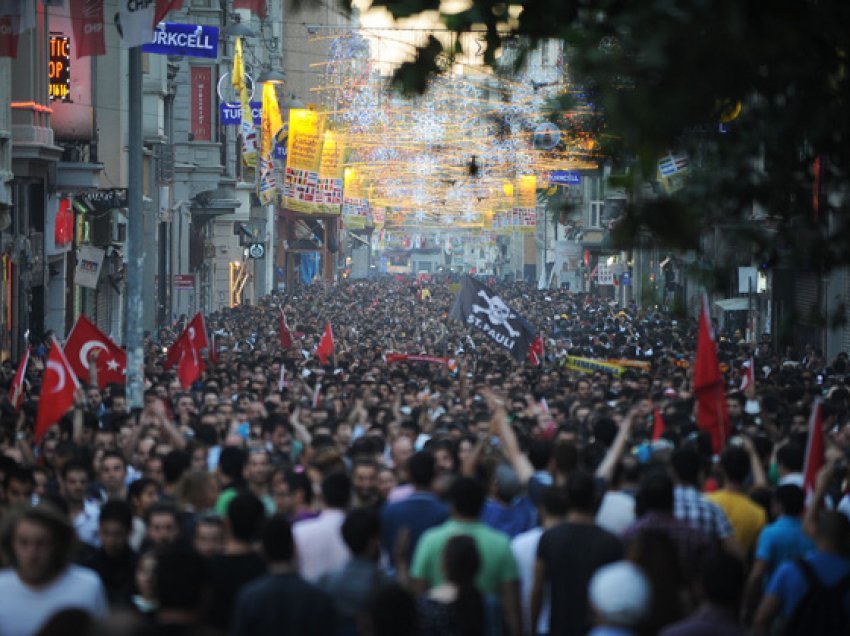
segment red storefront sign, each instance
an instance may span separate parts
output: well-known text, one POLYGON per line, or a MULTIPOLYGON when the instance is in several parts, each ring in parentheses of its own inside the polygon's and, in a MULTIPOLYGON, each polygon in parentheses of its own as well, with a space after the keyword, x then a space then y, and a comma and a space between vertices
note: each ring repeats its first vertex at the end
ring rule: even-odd
POLYGON ((194 141, 211 141, 212 120, 211 109, 211 67, 198 66, 191 69, 191 128, 194 141))

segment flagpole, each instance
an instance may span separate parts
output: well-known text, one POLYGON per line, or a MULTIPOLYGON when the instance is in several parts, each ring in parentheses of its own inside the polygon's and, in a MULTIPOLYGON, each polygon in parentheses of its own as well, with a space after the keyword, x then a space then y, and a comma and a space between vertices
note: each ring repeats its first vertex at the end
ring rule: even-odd
POLYGON ((142 280, 144 264, 143 219, 143 158, 142 135, 142 76, 141 49, 137 46, 129 49, 129 105, 128 122, 129 128, 128 151, 128 211, 127 272, 126 287, 125 340, 127 347, 127 362, 126 397, 130 409, 143 407, 143 311, 142 280))

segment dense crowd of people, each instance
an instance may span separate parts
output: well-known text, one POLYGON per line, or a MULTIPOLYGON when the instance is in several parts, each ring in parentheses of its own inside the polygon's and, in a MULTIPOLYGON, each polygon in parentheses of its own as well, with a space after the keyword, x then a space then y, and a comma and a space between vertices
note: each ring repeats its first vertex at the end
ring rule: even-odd
MULTIPOLYGON (((458 283, 400 277, 314 285, 205 317, 215 348, 200 379, 184 389, 164 354, 184 326, 181 322, 147 337, 144 406, 129 410, 123 385, 82 384, 72 409, 36 443, 33 430, 45 350, 29 363, 27 397, 19 413, 7 402, 0 406, 0 636, 75 634, 325 634, 478 636, 499 634, 712 636, 850 633, 850 497, 846 494, 850 451, 850 364, 845 353, 829 361, 813 348, 775 352, 768 340, 748 344, 738 334, 718 334, 719 357, 726 384, 730 437, 719 454, 696 420, 691 379, 697 322, 563 290, 537 290, 523 284, 496 284, 497 293, 541 333, 544 345, 540 364, 522 363, 448 315, 458 283), (804 492, 803 473, 812 404, 821 398, 826 461, 813 492, 804 492), (314 352, 328 322, 334 333, 334 353, 323 365, 314 352), (580 371, 567 364, 572 356, 616 362, 617 367, 580 371), (292 347, 282 348, 278 327, 283 307, 293 335, 292 347), (433 355, 429 362, 386 356, 392 353, 433 355), (739 389, 750 359, 756 380, 739 389)), ((15 370, 8 362, 3 369, 7 386, 15 370)))

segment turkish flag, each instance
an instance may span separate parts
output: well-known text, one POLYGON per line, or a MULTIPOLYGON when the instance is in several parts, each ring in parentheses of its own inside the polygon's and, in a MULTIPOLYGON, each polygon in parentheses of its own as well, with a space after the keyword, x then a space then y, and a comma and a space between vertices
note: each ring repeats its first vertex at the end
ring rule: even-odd
POLYGON ((534 366, 538 366, 541 364, 543 357, 543 342, 542 337, 539 333, 534 341, 530 344, 528 355, 530 363, 534 366))
POLYGON ((280 310, 279 323, 280 341, 282 349, 290 349, 293 345, 293 339, 292 334, 287 324, 285 314, 282 308, 280 310))
POLYGON ((825 444, 824 440, 822 404, 819 399, 813 405, 809 423, 808 439, 806 449, 804 469, 804 491, 807 496, 814 492, 818 474, 825 464, 825 444))
POLYGON ((17 370, 10 388, 10 393, 9 398, 12 405, 15 409, 19 411, 23 403, 25 392, 25 378, 31 351, 31 347, 27 347, 23 357, 20 361, 17 370))
POLYGON ((654 409, 654 413, 652 435, 652 441, 656 441, 662 437, 666 429, 665 422, 659 407, 655 405, 654 409))
POLYGON ((75 59, 88 56, 98 56, 106 54, 104 27, 104 0, 70 0, 70 13, 75 46, 75 59))
POLYGON ((334 354, 334 338, 330 323, 327 323, 315 353, 323 365, 327 363, 327 358, 334 354))
POLYGON ((182 348, 178 365, 177 374, 183 388, 187 391, 195 381, 200 378, 204 369, 204 365, 198 350, 190 346, 182 348))
POLYGON ((247 9, 256 14, 261 19, 265 19, 267 16, 267 11, 266 0, 233 0, 233 9, 247 9))
POLYGON ((178 11, 182 8, 183 0, 156 0, 156 3, 154 19, 154 27, 165 18, 168 12, 173 11, 178 11))
POLYGON ((39 443, 48 428, 54 424, 73 406, 75 390, 79 387, 77 378, 70 364, 57 340, 54 337, 42 379, 35 429, 35 442, 39 443))
POLYGON ((190 347, 194 349, 198 358, 202 349, 209 349, 210 347, 206 332, 205 323, 202 315, 199 311, 193 318, 178 338, 168 350, 164 364, 165 368, 168 369, 179 363, 184 349, 190 347))
POLYGON ((704 296, 698 330, 698 337, 693 376, 693 388, 697 401, 697 427, 711 434, 713 451, 718 454, 724 449, 729 430, 728 414, 722 375, 719 368, 716 345, 709 320, 707 300, 704 296))
POLYGON ((126 352, 116 344, 84 315, 80 315, 70 333, 65 346, 64 351, 76 376, 85 380, 90 380, 90 355, 93 351, 97 351, 98 384, 101 389, 111 383, 124 384, 127 363, 126 352))

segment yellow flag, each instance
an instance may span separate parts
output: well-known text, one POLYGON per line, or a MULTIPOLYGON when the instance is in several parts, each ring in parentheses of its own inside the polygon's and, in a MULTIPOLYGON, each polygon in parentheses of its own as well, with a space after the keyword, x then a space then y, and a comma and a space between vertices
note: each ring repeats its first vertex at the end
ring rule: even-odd
POLYGON ((256 133, 253 121, 244 68, 241 38, 236 38, 232 71, 231 84, 239 94, 242 114, 241 123, 242 149, 242 161, 245 166, 252 167, 256 166, 256 133))
POLYGON ((235 90, 241 94, 242 91, 245 86, 245 78, 241 38, 237 37, 235 43, 235 48, 231 78, 231 83, 235 90))
POLYGON ((283 124, 279 106, 273 84, 266 82, 263 86, 262 115, 262 135, 261 142, 262 146, 261 150, 263 158, 270 159, 276 136, 283 124))

